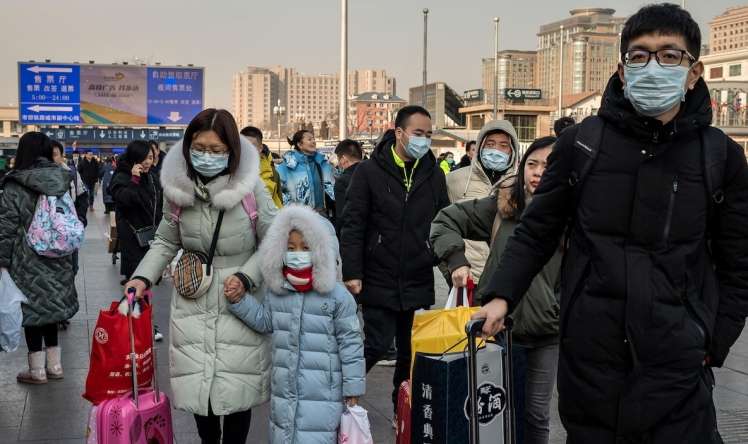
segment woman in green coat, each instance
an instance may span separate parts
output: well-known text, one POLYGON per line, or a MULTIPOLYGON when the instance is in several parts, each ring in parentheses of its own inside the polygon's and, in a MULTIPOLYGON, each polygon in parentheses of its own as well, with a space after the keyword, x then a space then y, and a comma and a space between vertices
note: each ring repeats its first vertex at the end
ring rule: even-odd
MULTIPOLYGON (((498 182, 490 197, 459 202, 442 210, 432 223, 430 240, 437 256, 448 265, 454 287, 465 287, 470 273, 470 265, 465 256, 464 239, 487 242, 490 246, 490 253, 476 291, 476 300, 481 300, 483 283, 490 281, 490 275, 496 268, 507 242, 539 183, 546 166, 548 156, 556 139, 552 137, 544 137, 531 144, 522 158, 516 179, 510 184, 498 182)), ((514 321, 515 358, 522 358, 515 367, 515 388, 524 388, 523 393, 514 393, 518 409, 517 424, 519 441, 528 444, 547 444, 550 432, 550 403, 556 377, 558 349, 559 305, 554 289, 560 269, 561 255, 560 249, 543 270, 537 275, 526 295, 511 314, 514 321)))

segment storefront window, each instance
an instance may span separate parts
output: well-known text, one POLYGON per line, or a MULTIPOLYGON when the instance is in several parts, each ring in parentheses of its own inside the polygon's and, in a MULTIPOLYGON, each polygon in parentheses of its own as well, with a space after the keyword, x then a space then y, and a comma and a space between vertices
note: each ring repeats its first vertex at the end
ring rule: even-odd
POLYGON ((533 115, 507 115, 506 118, 514 127, 517 133, 518 138, 520 142, 532 142, 536 137, 537 116, 533 115))

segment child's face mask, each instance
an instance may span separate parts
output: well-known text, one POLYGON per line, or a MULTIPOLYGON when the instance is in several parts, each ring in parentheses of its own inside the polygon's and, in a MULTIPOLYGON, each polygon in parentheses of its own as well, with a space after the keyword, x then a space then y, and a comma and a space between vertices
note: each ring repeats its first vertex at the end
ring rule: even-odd
POLYGON ((289 284, 298 292, 305 292, 310 291, 313 287, 313 273, 311 257, 311 252, 307 251, 287 251, 284 260, 283 274, 289 284))
POLYGON ((284 265, 289 268, 296 270, 301 270, 312 267, 311 252, 307 251, 287 251, 284 258, 284 265))

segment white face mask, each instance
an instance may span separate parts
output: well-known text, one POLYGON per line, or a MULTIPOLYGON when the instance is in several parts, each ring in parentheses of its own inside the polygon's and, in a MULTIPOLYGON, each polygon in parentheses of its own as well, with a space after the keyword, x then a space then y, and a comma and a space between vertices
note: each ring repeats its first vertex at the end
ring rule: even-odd
POLYGON ((284 264, 289 268, 297 270, 303 270, 308 268, 312 266, 311 251, 286 251, 284 259, 284 264))

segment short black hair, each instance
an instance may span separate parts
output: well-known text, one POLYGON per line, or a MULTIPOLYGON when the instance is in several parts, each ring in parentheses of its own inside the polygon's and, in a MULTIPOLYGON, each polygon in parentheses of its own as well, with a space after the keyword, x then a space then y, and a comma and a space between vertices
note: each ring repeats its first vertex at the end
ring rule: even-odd
POLYGON ((476 142, 475 140, 471 140, 466 143, 465 148, 466 153, 469 153, 470 149, 471 151, 472 146, 476 144, 476 142))
POLYGON ((416 105, 409 105, 400 109, 397 113, 395 120, 395 127, 398 128, 405 129, 406 126, 410 117, 415 114, 420 114, 425 116, 431 119, 431 115, 426 109, 420 106, 416 105))
POLYGON ((259 128, 252 126, 247 126, 241 130, 240 134, 246 137, 253 137, 257 139, 261 142, 262 142, 263 138, 263 134, 261 130, 259 128))
POLYGON ((360 160, 363 158, 363 151, 361 145, 358 141, 350 139, 344 139, 338 143, 334 151, 335 155, 339 156, 343 155, 347 155, 349 157, 360 160))
POLYGON ((565 116, 560 118, 555 121, 553 126, 554 132, 556 137, 559 137, 563 131, 567 129, 568 127, 572 126, 576 123, 574 119, 568 116, 565 116))
POLYGON ((153 140, 148 140, 148 144, 152 147, 157 150, 159 150, 159 144, 157 141, 153 140))
POLYGON ((51 140, 48 136, 41 132, 28 132, 20 138, 16 152, 14 170, 23 170, 32 168, 39 158, 43 158, 52 161, 52 149, 51 140))
POLYGON ((644 35, 651 34, 656 34, 672 36, 682 36, 685 40, 688 52, 697 59, 700 55, 701 45, 701 33, 698 25, 689 12, 672 3, 663 3, 644 6, 627 20, 622 31, 620 48, 622 61, 629 48, 630 41, 644 35))

